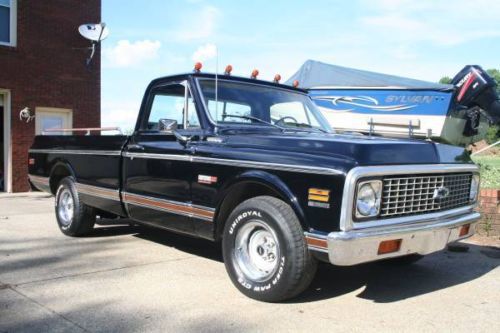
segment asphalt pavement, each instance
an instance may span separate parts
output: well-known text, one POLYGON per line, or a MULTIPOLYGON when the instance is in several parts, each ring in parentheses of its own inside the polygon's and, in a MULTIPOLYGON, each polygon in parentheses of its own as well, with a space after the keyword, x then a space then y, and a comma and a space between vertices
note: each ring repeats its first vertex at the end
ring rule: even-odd
POLYGON ((469 243, 467 252, 445 251, 430 255, 412 266, 395 268, 373 263, 354 267, 336 267, 322 264, 312 285, 302 296, 285 303, 269 304, 246 298, 233 287, 225 271, 219 246, 206 241, 178 235, 165 231, 103 221, 89 237, 71 238, 60 233, 55 221, 53 199, 42 194, 16 196, 0 195, 0 332, 278 332, 387 331, 412 332, 500 332, 500 248, 469 243))

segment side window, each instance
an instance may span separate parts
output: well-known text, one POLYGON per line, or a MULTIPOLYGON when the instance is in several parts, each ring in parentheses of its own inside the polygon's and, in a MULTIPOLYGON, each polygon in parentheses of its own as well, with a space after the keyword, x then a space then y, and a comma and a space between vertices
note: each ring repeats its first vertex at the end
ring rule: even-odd
POLYGON ((189 90, 186 92, 186 86, 182 84, 174 84, 159 88, 153 91, 153 98, 147 124, 147 130, 158 130, 160 119, 167 119, 176 120, 178 124, 178 129, 192 128, 196 128, 200 126, 194 103, 190 95, 189 90), (187 104, 186 101, 186 93, 187 93, 187 104))
POLYGON ((196 108, 190 93, 188 92, 188 100, 187 102, 188 110, 187 124, 188 128, 199 128, 200 126, 199 120, 197 115, 196 108))

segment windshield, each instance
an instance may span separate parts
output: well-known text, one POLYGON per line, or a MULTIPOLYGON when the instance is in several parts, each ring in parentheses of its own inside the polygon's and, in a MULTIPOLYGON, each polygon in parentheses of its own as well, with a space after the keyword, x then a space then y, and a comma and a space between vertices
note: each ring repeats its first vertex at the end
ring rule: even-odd
POLYGON ((328 132, 333 131, 309 97, 304 94, 283 89, 249 83, 221 80, 217 81, 217 104, 215 90, 215 79, 198 79, 205 103, 212 119, 217 125, 239 124, 237 125, 254 124, 277 127, 284 129, 306 130, 328 132))

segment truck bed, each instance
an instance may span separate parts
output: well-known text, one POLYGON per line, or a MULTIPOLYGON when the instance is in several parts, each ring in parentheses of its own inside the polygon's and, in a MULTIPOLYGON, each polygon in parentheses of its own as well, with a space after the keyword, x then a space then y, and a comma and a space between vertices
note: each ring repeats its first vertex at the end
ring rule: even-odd
POLYGON ((86 136, 76 135, 74 136, 36 136, 34 143, 30 151, 30 160, 29 167, 30 181, 36 185, 54 193, 57 189, 48 181, 49 177, 52 181, 68 175, 63 174, 54 176, 58 171, 57 165, 69 165, 75 174, 71 175, 75 178, 77 185, 82 193, 86 191, 90 192, 105 189, 102 198, 97 200, 95 196, 89 196, 84 199, 94 206, 120 215, 124 214, 120 201, 121 167, 121 152, 129 137, 123 135, 109 136, 100 135, 86 136))

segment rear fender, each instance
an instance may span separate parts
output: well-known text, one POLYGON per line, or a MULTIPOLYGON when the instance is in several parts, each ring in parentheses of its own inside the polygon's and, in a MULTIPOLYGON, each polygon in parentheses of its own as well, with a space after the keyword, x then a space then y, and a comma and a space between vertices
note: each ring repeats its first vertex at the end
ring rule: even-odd
POLYGON ((54 195, 57 190, 57 186, 62 179, 66 177, 71 176, 76 180, 76 176, 74 171, 71 165, 68 161, 64 160, 58 160, 51 168, 49 176, 50 189, 54 195))

